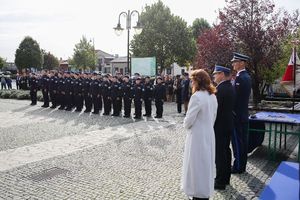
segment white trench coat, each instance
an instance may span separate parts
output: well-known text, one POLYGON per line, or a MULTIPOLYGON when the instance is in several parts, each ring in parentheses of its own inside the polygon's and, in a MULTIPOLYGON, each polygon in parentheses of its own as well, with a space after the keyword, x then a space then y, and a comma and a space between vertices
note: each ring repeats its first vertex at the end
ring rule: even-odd
POLYGON ((215 165, 215 143, 214 124, 217 112, 217 100, 214 94, 210 95, 207 91, 196 91, 191 97, 185 119, 184 120, 184 127, 187 131, 187 134, 185 144, 183 164, 183 171, 181 183, 181 187, 186 195, 191 197, 208 198, 212 196, 214 191, 215 165))

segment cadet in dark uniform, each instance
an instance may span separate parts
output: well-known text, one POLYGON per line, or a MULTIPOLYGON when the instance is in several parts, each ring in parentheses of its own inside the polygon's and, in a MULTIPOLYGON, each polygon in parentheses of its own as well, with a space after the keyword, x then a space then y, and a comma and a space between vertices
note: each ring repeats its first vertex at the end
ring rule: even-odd
POLYGON ((234 152, 234 158, 235 156, 234 164, 232 168, 232 173, 243 173, 246 171, 247 157, 247 152, 248 142, 247 138, 248 128, 248 107, 249 99, 251 91, 251 78, 245 68, 247 63, 250 59, 249 57, 238 53, 234 53, 234 56, 232 60, 232 64, 233 68, 237 73, 234 85, 236 95, 235 108, 234 106, 235 119, 234 121, 235 127, 232 138, 232 144, 234 152))
POLYGON ((112 116, 119 116, 121 111, 122 105, 122 89, 121 85, 118 81, 117 76, 113 76, 112 79, 110 94, 111 100, 112 100, 113 112, 112 116))
POLYGON ((52 104, 53 105, 49 108, 56 108, 58 103, 57 104, 58 96, 57 92, 58 84, 58 80, 57 73, 54 74, 54 71, 51 71, 50 73, 49 90, 50 97, 52 104))
POLYGON ((93 106, 93 114, 99 114, 99 110, 102 109, 102 101, 101 97, 102 89, 100 77, 100 74, 94 73, 94 78, 95 78, 92 82, 90 87, 91 89, 92 98, 93 106))
POLYGON ((90 92, 91 91, 90 88, 92 81, 90 77, 90 74, 89 73, 85 73, 84 76, 83 82, 84 94, 84 103, 86 108, 84 112, 87 113, 91 112, 92 106, 92 96, 90 92))
POLYGON ((30 89, 31 104, 29 105, 36 105, 37 103, 37 97, 38 85, 38 81, 37 77, 35 73, 32 73, 29 81, 30 89))
POLYGON ((143 87, 144 95, 143 95, 145 107, 145 114, 143 116, 151 117, 152 111, 152 106, 153 90, 153 86, 151 82, 150 81, 150 77, 148 76, 145 77, 145 82, 143 87))
POLYGON ((73 107, 72 101, 73 91, 73 81, 71 77, 70 76, 70 72, 67 72, 66 75, 64 91, 65 93, 65 108, 66 106, 65 110, 67 111, 71 111, 73 107))
POLYGON ((162 118, 163 112, 163 105, 166 94, 166 88, 162 83, 162 78, 160 77, 157 78, 157 83, 154 88, 154 97, 156 109, 156 114, 155 118, 162 118))
POLYGON ((43 70, 42 72, 41 83, 41 87, 43 98, 44 104, 40 107, 49 107, 49 84, 50 80, 47 73, 47 70, 43 70))
POLYGON ((137 119, 141 119, 142 106, 143 92, 143 87, 141 83, 141 78, 139 77, 138 76, 135 80, 134 91, 133 93, 134 97, 133 95, 134 100, 135 114, 134 118, 137 119))
POLYGON ((104 107, 104 111, 103 115, 109 115, 111 111, 111 99, 109 94, 111 89, 110 83, 108 77, 108 75, 104 75, 103 77, 102 88, 102 92, 104 107))
POLYGON ((216 164, 216 168, 215 189, 225 190, 226 186, 230 184, 231 168, 231 159, 230 138, 234 128, 233 117, 233 111, 235 98, 235 94, 234 89, 231 83, 231 70, 222 66, 216 66, 213 73, 214 81, 217 85, 217 91, 216 95, 218 103, 217 115, 214 126, 216 146, 216 155, 215 160, 216 164))
POLYGON ((129 76, 127 75, 125 75, 123 79, 122 88, 123 95, 124 109, 124 116, 125 118, 129 118, 131 113, 131 106, 133 94, 133 86, 129 81, 129 76))
POLYGON ((79 76, 79 73, 75 73, 74 78, 75 78, 74 83, 74 89, 75 105, 76 109, 75 112, 81 112, 83 107, 83 85, 82 81, 79 76))
POLYGON ((182 82, 181 80, 182 87, 181 92, 182 90, 182 100, 184 104, 185 114, 186 114, 188 107, 188 105, 190 97, 190 80, 188 76, 190 75, 188 73, 184 73, 183 78, 182 82))
POLYGON ((65 73, 61 74, 60 72, 59 76, 58 85, 58 90, 57 88, 58 93, 58 97, 60 105, 59 110, 64 110, 66 105, 65 100, 66 102, 65 89, 65 83, 66 75, 65 73))

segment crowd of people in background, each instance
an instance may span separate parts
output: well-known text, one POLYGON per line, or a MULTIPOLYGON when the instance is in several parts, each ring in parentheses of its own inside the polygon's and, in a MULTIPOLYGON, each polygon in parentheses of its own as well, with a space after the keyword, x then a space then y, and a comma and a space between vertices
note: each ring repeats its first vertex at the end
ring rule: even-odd
POLYGON ((12 80, 10 76, 6 76, 2 74, 0 77, 1 85, 1 90, 7 89, 10 90, 12 89, 12 80))

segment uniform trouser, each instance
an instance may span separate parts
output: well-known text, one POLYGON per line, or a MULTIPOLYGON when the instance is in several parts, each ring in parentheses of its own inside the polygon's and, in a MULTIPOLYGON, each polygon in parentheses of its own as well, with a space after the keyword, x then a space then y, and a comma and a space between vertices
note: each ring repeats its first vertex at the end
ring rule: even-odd
POLYGON ((32 103, 32 104, 36 104, 37 102, 37 91, 35 90, 30 90, 30 95, 32 103))
POLYGON ((75 97, 75 105, 77 110, 82 110, 83 106, 83 98, 82 94, 76 94, 75 97))
POLYGON ((62 92, 60 92, 59 97, 59 101, 62 108, 63 108, 66 106, 66 102, 65 104, 66 100, 65 94, 62 94, 62 92))
POLYGON ((93 95, 92 99, 93 103, 93 108, 94 108, 93 112, 98 113, 100 109, 101 111, 102 109, 102 102, 101 95, 93 95))
POLYGON ((150 99, 144 99, 145 107, 145 114, 147 115, 151 115, 152 112, 151 105, 152 100, 150 99))
POLYGON ((180 94, 177 94, 176 96, 177 108, 177 112, 180 113, 182 112, 182 99, 180 94))
POLYGON ((92 98, 88 95, 90 94, 85 94, 84 98, 85 106, 87 111, 91 111, 92 107, 92 98))
POLYGON ((234 131, 233 131, 231 140, 234 153, 234 158, 235 158, 233 166, 233 170, 244 171, 246 170, 247 158, 247 153, 248 141, 247 137, 248 129, 248 122, 244 122, 244 123, 237 121, 235 121, 235 126, 234 131))
POLYGON ((48 90, 43 89, 42 92, 44 105, 49 106, 49 97, 48 90))
POLYGON ((103 96, 104 110, 104 114, 108 115, 111 111, 111 99, 109 97, 103 96))
POLYGON ((232 157, 231 159, 230 139, 233 130, 215 130, 216 146, 216 156, 215 160, 216 164, 216 181, 220 184, 226 184, 230 182, 231 170, 231 163, 232 157))
POLYGON ((163 100, 161 99, 159 100, 155 100, 156 111, 156 115, 160 117, 162 117, 163 111, 163 100))
POLYGON ((129 98, 125 97, 123 98, 124 104, 124 115, 126 116, 130 116, 131 110, 131 104, 132 100, 129 98))
POLYGON ((121 97, 115 97, 117 98, 113 98, 112 101, 113 111, 113 115, 120 115, 122 105, 122 101, 121 97))
POLYGON ((52 103, 53 104, 51 105, 56 107, 57 106, 57 102, 56 93, 53 91, 50 92, 50 98, 52 103))
POLYGON ((68 109, 72 109, 73 106, 72 101, 72 94, 68 93, 66 93, 65 96, 65 105, 67 108, 68 109))
POLYGON ((134 99, 135 112, 135 116, 137 117, 141 117, 142 107, 142 99, 134 99))

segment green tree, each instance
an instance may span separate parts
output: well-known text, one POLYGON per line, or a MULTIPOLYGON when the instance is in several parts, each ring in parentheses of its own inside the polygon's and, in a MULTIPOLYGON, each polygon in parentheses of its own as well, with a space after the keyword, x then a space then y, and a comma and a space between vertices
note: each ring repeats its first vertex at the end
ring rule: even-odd
POLYGON ((6 62, 6 60, 1 57, 0 58, 0 68, 1 70, 4 66, 6 62))
POLYGON ((132 51, 134 56, 139 57, 143 57, 156 56, 157 64, 163 69, 170 66, 172 63, 176 62, 180 65, 187 65, 192 61, 195 54, 196 48, 195 42, 193 38, 191 30, 187 27, 187 23, 181 18, 173 15, 168 7, 166 6, 159 0, 158 2, 153 4, 150 6, 146 6, 145 11, 141 15, 141 22, 144 26, 141 35, 135 35, 131 43, 132 51))
POLYGON ((49 52, 47 52, 43 51, 43 61, 44 59, 43 65, 43 69, 49 69, 47 70, 57 69, 59 66, 59 62, 58 58, 57 58, 52 54, 49 52))
POLYGON ((85 36, 82 36, 82 38, 79 43, 75 45, 74 52, 72 60, 73 65, 78 69, 84 69, 82 70, 91 69, 95 70, 96 56, 94 46, 89 42, 85 36))
POLYGON ((201 18, 196 18, 193 22, 192 26, 191 26, 193 37, 194 37, 196 41, 198 37, 206 30, 211 28, 209 23, 205 19, 201 18))
POLYGON ((15 63, 17 67, 19 70, 29 68, 34 68, 41 69, 43 61, 41 50, 38 43, 33 39, 29 36, 26 36, 20 44, 18 49, 16 50, 15 57, 15 63))

